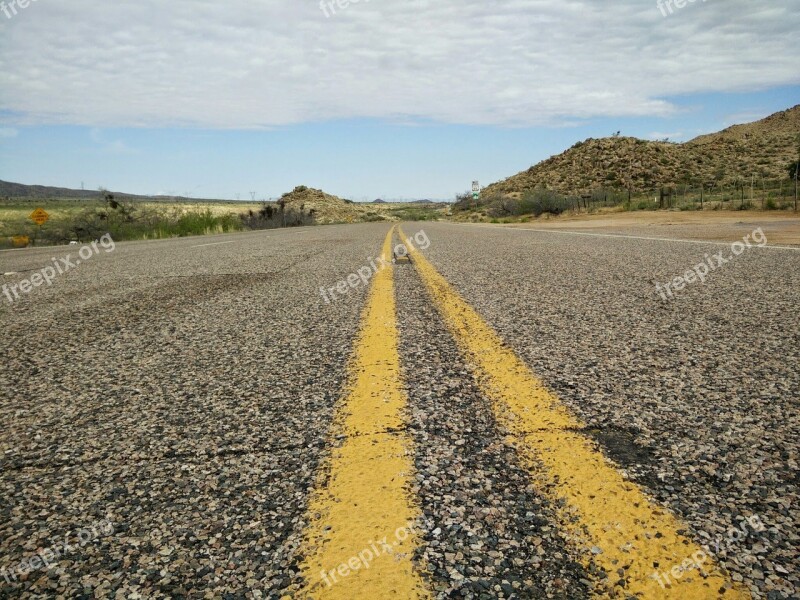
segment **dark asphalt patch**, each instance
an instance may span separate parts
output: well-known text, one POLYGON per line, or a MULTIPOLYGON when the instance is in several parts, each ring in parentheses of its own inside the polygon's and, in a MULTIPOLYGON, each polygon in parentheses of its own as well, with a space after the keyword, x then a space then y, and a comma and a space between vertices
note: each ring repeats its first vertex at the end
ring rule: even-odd
POLYGON ((611 426, 606 426, 602 428, 584 428, 582 432, 598 442, 602 448, 604 454, 622 467, 635 482, 646 486, 651 489, 657 489, 662 483, 652 475, 652 467, 657 462, 651 450, 636 441, 636 433, 622 428, 611 426))

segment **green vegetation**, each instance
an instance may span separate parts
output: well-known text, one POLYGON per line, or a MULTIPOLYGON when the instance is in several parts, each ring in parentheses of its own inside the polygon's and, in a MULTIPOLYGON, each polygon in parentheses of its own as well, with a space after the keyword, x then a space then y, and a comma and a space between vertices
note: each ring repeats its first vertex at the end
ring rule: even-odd
POLYGON ((283 198, 275 204, 266 203, 260 210, 256 211, 249 209, 246 214, 241 215, 241 222, 248 229, 258 230, 310 225, 314 224, 314 210, 305 211, 305 204, 298 209, 288 205, 283 198))
POLYGON ((790 180, 794 180, 800 167, 800 160, 790 162, 787 166, 788 175, 790 180))
POLYGON ((429 221, 436 220, 442 217, 442 213, 441 208, 433 204, 429 205, 423 204, 418 205, 404 205, 400 207, 390 208, 386 211, 387 215, 401 221, 429 221))
POLYGON ((310 211, 300 211, 290 208, 283 210, 279 203, 261 206, 255 211, 252 203, 201 202, 148 202, 117 199, 113 194, 107 193, 100 199, 12 199, 0 200, 0 247, 11 247, 13 236, 26 236, 36 245, 64 244, 72 241, 85 242, 97 239, 108 232, 116 241, 166 238, 225 233, 249 229, 260 229, 312 224, 314 220, 310 211), (50 219, 41 228, 28 219, 31 212, 40 206, 50 214, 50 219))
POLYGON ((677 210, 681 211, 714 210, 789 210, 794 208, 794 181, 786 179, 772 180, 754 177, 746 181, 740 180, 729 186, 720 186, 713 182, 703 185, 682 184, 664 187, 651 192, 630 191, 616 187, 600 187, 587 194, 577 195, 565 195, 541 186, 518 193, 508 194, 486 194, 476 202, 470 194, 458 195, 452 211, 458 220, 488 220, 502 222, 506 219, 517 220, 549 214, 555 216, 565 213, 593 213, 599 211, 677 210))
POLYGON ((531 190, 524 193, 520 201, 519 206, 520 214, 531 214, 537 217, 545 213, 557 215, 576 207, 576 199, 566 197, 549 190, 541 189, 531 190))

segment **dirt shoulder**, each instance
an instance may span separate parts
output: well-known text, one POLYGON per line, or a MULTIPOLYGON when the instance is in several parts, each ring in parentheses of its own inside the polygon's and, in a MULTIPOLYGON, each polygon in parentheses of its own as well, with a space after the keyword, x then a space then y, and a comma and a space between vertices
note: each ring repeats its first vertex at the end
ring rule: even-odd
POLYGON ((504 225, 508 227, 532 228, 626 234, 668 238, 695 239, 733 242, 759 228, 763 230, 771 244, 788 245, 800 245, 800 213, 787 212, 733 211, 654 212, 642 211, 640 212, 606 213, 591 215, 563 215, 558 217, 546 216, 523 223, 504 225))

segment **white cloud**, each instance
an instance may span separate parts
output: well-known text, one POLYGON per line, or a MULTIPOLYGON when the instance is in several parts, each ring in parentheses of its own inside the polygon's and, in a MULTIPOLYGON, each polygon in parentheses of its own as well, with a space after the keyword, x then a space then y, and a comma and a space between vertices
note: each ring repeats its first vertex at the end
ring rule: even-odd
POLYGON ((18 136, 18 130, 14 128, 0 128, 0 138, 14 138, 18 136))
POLYGON ((110 2, 99 0, 50 1, 38 2, 0 27, 0 119, 11 124, 62 123, 98 126, 189 126, 218 128, 258 128, 339 118, 372 117, 403 121, 430 120, 452 123, 515 125, 549 124, 591 117, 665 115, 676 110, 664 97, 711 91, 742 91, 800 83, 796 59, 800 51, 800 11, 761 0, 730 0, 692 4, 665 19, 653 0, 491 0, 363 0, 326 18, 318 3, 293 0, 137 0, 110 2))

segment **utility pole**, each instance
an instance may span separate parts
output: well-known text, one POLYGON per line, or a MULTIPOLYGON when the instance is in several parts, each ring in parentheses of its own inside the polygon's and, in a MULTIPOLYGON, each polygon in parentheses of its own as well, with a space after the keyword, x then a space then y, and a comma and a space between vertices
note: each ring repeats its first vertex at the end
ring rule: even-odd
POLYGON ((250 191, 250 193, 252 201, 255 201, 255 197, 256 193, 255 191, 250 191))

